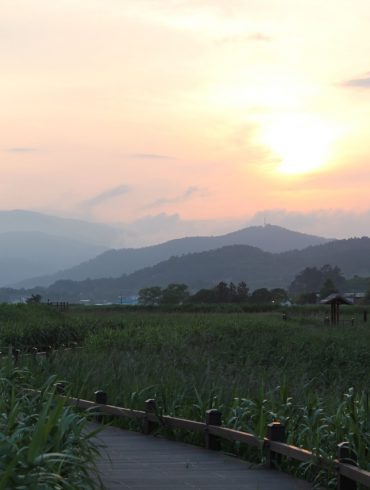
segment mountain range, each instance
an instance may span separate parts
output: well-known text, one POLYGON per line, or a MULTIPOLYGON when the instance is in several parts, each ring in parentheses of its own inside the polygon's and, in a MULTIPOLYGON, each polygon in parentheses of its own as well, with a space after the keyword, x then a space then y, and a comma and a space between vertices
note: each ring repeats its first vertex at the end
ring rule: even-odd
MULTIPOLYGON (((339 240, 298 250, 275 253, 268 252, 246 245, 231 245, 204 252, 192 253, 177 257, 172 257, 153 266, 144 268, 133 273, 116 278, 88 279, 82 281, 60 280, 46 288, 37 288, 22 292, 22 294, 39 293, 45 298, 75 302, 85 298, 95 302, 108 301, 117 302, 119 297, 136 294, 142 287, 159 286, 164 287, 171 283, 186 283, 193 291, 214 286, 220 281, 235 282, 245 281, 251 289, 264 287, 271 288, 280 287, 287 288, 297 274, 307 267, 321 267, 326 264, 339 267, 347 278, 354 276, 370 277, 370 238, 364 237, 344 240, 339 240)), ((21 292, 9 291, 0 291, 0 295, 19 296, 21 292)))
POLYGON ((295 249, 299 250, 309 246, 326 243, 331 240, 323 238, 296 232, 272 225, 254 226, 223 235, 204 237, 187 237, 173 240, 157 245, 139 248, 128 248, 108 250, 97 256, 72 267, 52 274, 36 277, 18 282, 15 286, 27 288, 38 286, 48 286, 59 280, 69 279, 79 281, 86 279, 111 278, 116 278, 159 263, 173 257, 177 257, 191 253, 203 252, 233 245, 247 245, 256 247, 264 251, 274 253, 295 249))
POLYGON ((253 226, 218 236, 196 236, 181 238, 146 247, 113 249, 114 243, 121 243, 124 238, 124 228, 107 225, 57 217, 26 211, 1 211, 0 216, 0 286, 16 284, 18 289, 4 288, 0 289, 0 301, 6 301, 36 293, 40 294, 46 299, 76 301, 89 298, 93 301, 117 301, 118 297, 136 294, 142 287, 157 286, 165 287, 170 283, 186 283, 193 291, 205 287, 211 287, 221 281, 234 282, 246 281, 251 290, 262 287, 288 287, 296 275, 306 267, 320 267, 326 264, 340 267, 346 277, 359 276, 370 277, 370 239, 366 237, 343 240, 333 240, 296 232, 272 225, 253 226))

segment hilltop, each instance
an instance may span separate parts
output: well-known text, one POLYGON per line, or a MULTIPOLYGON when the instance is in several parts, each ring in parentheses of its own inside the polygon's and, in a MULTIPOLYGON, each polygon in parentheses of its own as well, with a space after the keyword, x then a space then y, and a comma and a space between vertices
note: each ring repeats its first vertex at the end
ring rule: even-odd
POLYGON ((126 248, 109 250, 93 258, 73 267, 53 274, 37 277, 20 282, 15 286, 22 287, 48 286, 59 280, 72 280, 79 281, 87 279, 110 278, 117 278, 125 274, 131 274, 138 270, 155 265, 172 257, 178 257, 192 253, 205 252, 227 246, 238 245, 247 245, 256 247, 266 252, 275 253, 291 250, 300 250, 312 245, 327 243, 331 240, 324 238, 292 231, 278 226, 267 225, 248 227, 234 232, 219 236, 187 237, 173 240, 157 245, 140 248, 126 248))

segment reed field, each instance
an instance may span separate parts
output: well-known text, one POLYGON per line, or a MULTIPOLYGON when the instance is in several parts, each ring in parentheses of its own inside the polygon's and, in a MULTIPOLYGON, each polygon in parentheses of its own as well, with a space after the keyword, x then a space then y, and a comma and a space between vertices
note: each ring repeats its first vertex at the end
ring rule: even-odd
POLYGON ((67 406, 65 400, 55 397, 54 386, 55 377, 51 377, 34 391, 34 381, 31 372, 26 369, 16 367, 10 359, 0 366, 0 435, 0 489, 28 489, 32 490, 63 489, 93 489, 99 487, 99 477, 95 470, 94 461, 99 449, 91 442, 95 432, 88 428, 86 419, 80 416, 67 406))
MULTIPOLYGON (((53 345, 57 346, 77 341, 83 349, 51 354, 48 358, 23 357, 20 362, 30 370, 40 386, 53 374, 65 383, 71 395, 92 400, 95 389, 106 390, 110 404, 142 409, 146 398, 156 398, 159 412, 195 420, 204 420, 205 410, 216 407, 222 412, 224 425, 265 437, 267 423, 278 420, 286 424, 287 442, 308 449, 329 459, 336 458, 336 444, 348 440, 356 453, 361 467, 370 471, 370 403, 369 399, 370 377, 370 323, 362 322, 362 310, 351 307, 343 310, 344 323, 334 328, 323 322, 327 310, 320 308, 288 310, 288 320, 283 320, 281 310, 253 313, 241 311, 219 312, 152 310, 129 308, 77 308, 61 313, 36 304, 31 308, 21 305, 0 307, 0 345, 31 346, 53 345)), ((329 488, 334 485, 333 475, 315 469, 310 465, 286 463, 289 470, 329 488)), ((263 453, 242 445, 225 443, 224 449, 255 461, 263 461, 263 453)), ((176 431, 166 435, 197 443, 199 437, 176 431)))

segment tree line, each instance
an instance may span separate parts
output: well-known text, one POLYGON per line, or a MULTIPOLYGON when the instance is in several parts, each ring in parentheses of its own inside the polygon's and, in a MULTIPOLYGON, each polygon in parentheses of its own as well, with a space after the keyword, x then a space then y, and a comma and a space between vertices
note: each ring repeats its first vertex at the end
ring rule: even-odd
POLYGON ((221 281, 214 287, 209 289, 203 288, 193 294, 191 294, 187 285, 173 283, 164 288, 157 286, 144 288, 139 291, 138 298, 138 303, 146 306, 163 305, 168 305, 190 303, 210 304, 227 303, 262 304, 273 303, 280 304, 288 299, 287 292, 281 288, 276 288, 269 290, 266 288, 255 289, 251 294, 246 282, 242 281, 237 284, 221 281))
MULTIPOLYGON (((189 303, 210 304, 230 303, 259 304, 282 304, 290 300, 298 304, 314 304, 333 293, 345 292, 346 288, 351 291, 351 285, 345 277, 339 267, 326 264, 320 268, 314 267, 307 267, 295 276, 288 289, 278 288, 269 289, 265 288, 255 289, 252 293, 244 280, 238 283, 221 281, 215 286, 208 289, 204 288, 194 293, 190 292, 189 287, 185 284, 173 283, 164 288, 156 286, 140 289, 138 296, 138 303, 144 305, 164 305, 189 303)), ((370 303, 370 285, 367 281, 367 293, 363 303, 370 303)))

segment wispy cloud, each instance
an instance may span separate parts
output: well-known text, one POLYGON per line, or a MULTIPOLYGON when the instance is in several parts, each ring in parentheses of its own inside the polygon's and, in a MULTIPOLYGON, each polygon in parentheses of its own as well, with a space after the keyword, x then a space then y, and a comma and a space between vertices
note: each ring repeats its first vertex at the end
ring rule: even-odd
POLYGON ((255 41, 268 42, 272 40, 272 38, 266 34, 259 32, 255 32, 257 33, 249 34, 251 35, 247 36, 247 39, 251 41, 255 41))
POLYGON ((5 150, 9 153, 24 153, 33 152, 37 151, 37 149, 32 147, 12 147, 5 150))
POLYGON ((362 77, 352 79, 345 81, 342 85, 349 88, 357 88, 370 89, 370 72, 365 73, 362 77))
POLYGON ((153 159, 157 160, 162 159, 168 160, 166 159, 173 159, 174 157, 167 155, 151 153, 133 153, 135 154, 131 154, 127 155, 131 158, 136 159, 153 159))
POLYGON ((128 185, 122 184, 98 194, 90 199, 86 200, 81 203, 82 207, 89 208, 97 206, 103 203, 115 198, 129 193, 131 189, 128 185))
POLYGON ((155 208, 163 206, 170 204, 180 203, 186 201, 191 198, 195 195, 203 195, 205 191, 195 186, 190 186, 185 192, 177 196, 170 198, 160 198, 142 207, 141 209, 146 209, 155 208))
POLYGON ((254 33, 250 33, 227 36, 226 36, 218 40, 217 42, 222 43, 233 43, 256 42, 269 42, 273 39, 272 38, 266 34, 260 32, 256 32, 254 33))

